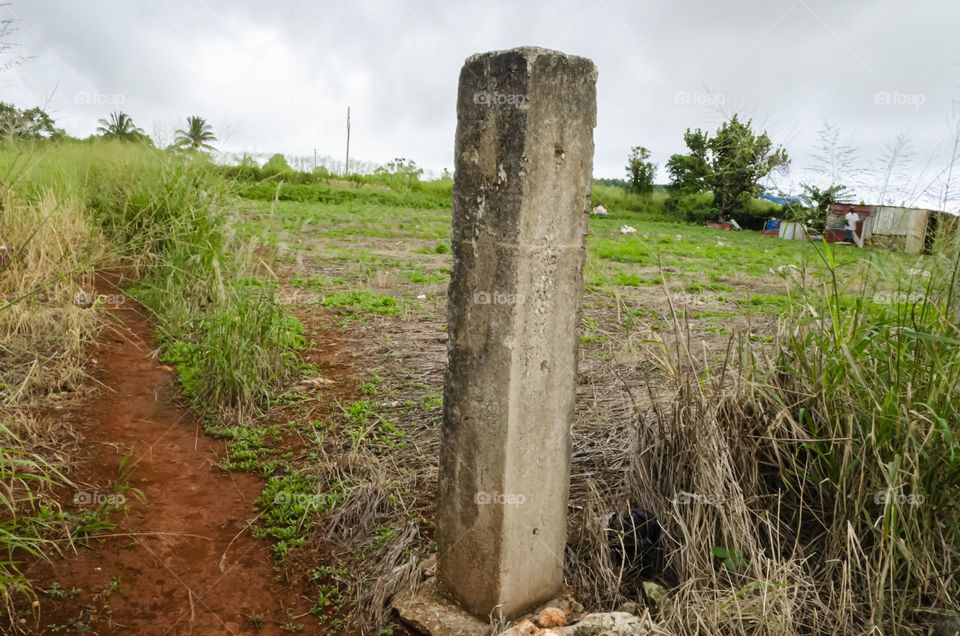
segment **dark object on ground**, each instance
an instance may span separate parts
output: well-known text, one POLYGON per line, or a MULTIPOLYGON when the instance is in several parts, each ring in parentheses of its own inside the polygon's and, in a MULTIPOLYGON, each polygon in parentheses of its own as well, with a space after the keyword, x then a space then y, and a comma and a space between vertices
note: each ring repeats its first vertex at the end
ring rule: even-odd
POLYGON ((624 577, 650 579, 660 571, 660 547, 662 528, 659 522, 652 513, 641 508, 633 508, 629 513, 611 515, 608 528, 609 540, 612 559, 615 567, 624 567, 624 577))

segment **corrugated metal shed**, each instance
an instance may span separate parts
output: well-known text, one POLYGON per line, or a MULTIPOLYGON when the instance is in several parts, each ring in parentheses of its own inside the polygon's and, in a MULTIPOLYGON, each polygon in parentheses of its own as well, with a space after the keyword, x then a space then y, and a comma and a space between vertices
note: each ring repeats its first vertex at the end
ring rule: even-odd
POLYGON ((912 216, 916 213, 921 213, 925 221, 926 215, 926 211, 886 206, 876 206, 872 215, 872 228, 873 233, 885 235, 906 236, 909 232, 912 225, 912 216))
POLYGON ((937 236, 947 232, 956 234, 957 228, 955 217, 946 213, 932 210, 894 206, 876 206, 841 204, 829 205, 827 229, 827 239, 833 241, 843 240, 844 231, 840 229, 832 230, 831 219, 843 218, 845 214, 852 211, 860 216, 858 227, 858 238, 867 246, 906 251, 910 253, 918 254, 928 250, 937 236))

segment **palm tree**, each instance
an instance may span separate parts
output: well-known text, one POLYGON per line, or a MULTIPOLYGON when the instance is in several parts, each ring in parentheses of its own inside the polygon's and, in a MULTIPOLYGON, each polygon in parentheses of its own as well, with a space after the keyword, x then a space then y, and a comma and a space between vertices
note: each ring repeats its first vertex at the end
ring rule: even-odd
POLYGON ((197 116, 189 116, 187 120, 188 125, 186 130, 176 130, 176 146, 197 150, 208 150, 212 151, 216 149, 209 143, 218 140, 204 118, 197 116))
POLYGON ((142 139, 146 137, 144 131, 136 126, 128 114, 118 111, 110 114, 109 120, 100 118, 96 132, 104 137, 118 139, 124 141, 134 141, 142 139))

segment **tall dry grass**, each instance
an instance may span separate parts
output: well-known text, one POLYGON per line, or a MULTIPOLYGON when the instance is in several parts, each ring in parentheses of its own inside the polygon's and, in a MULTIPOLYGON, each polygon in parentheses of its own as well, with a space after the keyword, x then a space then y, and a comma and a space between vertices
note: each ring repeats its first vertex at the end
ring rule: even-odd
POLYGON ((86 387, 84 360, 103 322, 103 317, 96 307, 93 280, 94 269, 104 258, 105 246, 102 236, 92 228, 88 213, 80 202, 45 191, 35 202, 26 203, 12 191, 3 196, 0 214, 0 240, 5 248, 0 252, 0 396, 4 407, 21 406, 39 398, 47 400, 55 393, 73 393, 86 387))
POLYGON ((960 255, 951 242, 914 274, 909 288, 875 294, 873 284, 846 290, 829 246, 823 248, 823 277, 801 272, 788 281, 795 303, 781 319, 773 350, 755 348, 747 338, 732 340, 725 363, 715 367, 698 356, 683 336, 651 353, 670 380, 668 393, 636 423, 621 493, 595 496, 573 527, 569 578, 582 597, 603 608, 644 597, 609 557, 609 532, 595 523, 598 514, 612 505, 640 506, 656 513, 664 529, 662 582, 669 593, 652 605, 661 623, 676 634, 924 634, 947 627, 960 608, 960 456, 957 435, 960 422, 960 255))
POLYGON ((59 552, 62 538, 69 537, 66 522, 51 494, 55 487, 69 485, 68 469, 78 436, 69 425, 44 413, 86 391, 91 386, 85 368, 91 347, 105 320, 92 296, 94 270, 104 257, 105 244, 101 235, 92 228, 86 209, 75 199, 43 189, 33 201, 26 201, 10 186, 0 190, 0 388, 0 562, 0 604, 15 626, 18 602, 35 598, 30 582, 17 563, 25 555, 40 557, 59 552))

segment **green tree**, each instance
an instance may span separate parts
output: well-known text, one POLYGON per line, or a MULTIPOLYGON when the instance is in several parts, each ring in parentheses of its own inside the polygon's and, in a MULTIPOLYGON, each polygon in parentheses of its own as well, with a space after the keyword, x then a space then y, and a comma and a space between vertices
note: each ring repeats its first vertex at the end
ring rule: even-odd
POLYGON ((148 139, 144 131, 136 126, 130 116, 121 111, 111 112, 109 119, 99 119, 96 131, 100 136, 111 139, 116 139, 122 141, 144 141, 148 139))
POLYGON ((671 156, 666 165, 667 172, 670 176, 669 189, 676 194, 692 194, 707 191, 710 187, 708 179, 710 172, 710 166, 708 162, 709 136, 700 129, 692 130, 688 129, 684 134, 684 141, 690 152, 686 154, 676 154, 671 156))
POLYGON ((188 148, 194 150, 199 150, 212 151, 216 148, 210 143, 217 140, 213 132, 211 127, 204 118, 197 116, 191 116, 187 118, 187 129, 178 129, 175 134, 176 136, 175 145, 182 148, 188 148))
POLYGON ((393 188, 397 188, 407 191, 418 189, 421 187, 420 178, 423 174, 423 170, 417 166, 415 162, 411 159, 399 157, 376 169, 374 174, 379 176, 382 182, 393 188))
POLYGON ((679 193, 713 191, 714 204, 722 217, 730 216, 743 208, 748 198, 763 193, 760 181, 776 169, 785 168, 789 163, 787 152, 782 146, 775 146, 766 133, 756 134, 752 127, 752 121, 743 122, 735 115, 711 136, 699 129, 685 132, 684 139, 689 150, 689 154, 672 156, 667 165, 667 169, 671 176, 671 189, 679 193))
POLYGON ((396 158, 389 162, 384 166, 380 167, 375 170, 375 174, 385 174, 398 175, 410 178, 417 179, 423 174, 423 170, 418 167, 414 160, 401 157, 396 158))
POLYGON ((67 134, 61 129, 57 128, 52 117, 42 109, 38 107, 20 110, 11 104, 0 102, 0 138, 16 140, 37 139, 63 139, 67 134))
POLYGON ((285 158, 283 154, 278 153, 271 156, 264 164, 262 168, 263 175, 273 175, 291 172, 294 171, 285 158))
POLYGON ((650 152, 646 147, 640 146, 632 147, 626 167, 627 176, 630 184, 630 190, 638 194, 646 195, 653 191, 653 183, 657 167, 653 162, 649 161, 650 156, 650 152))
POLYGON ((709 180, 721 216, 729 216, 742 207, 747 198, 761 194, 763 190, 759 182, 774 170, 789 165, 789 159, 785 149, 781 147, 775 147, 766 133, 754 134, 751 121, 742 123, 735 114, 729 122, 724 123, 710 141, 711 169, 709 180))
POLYGON ((826 212, 830 204, 849 202, 853 197, 852 193, 847 186, 836 184, 830 186, 822 189, 816 186, 805 184, 801 184, 804 195, 813 205, 813 208, 821 212, 826 212))

